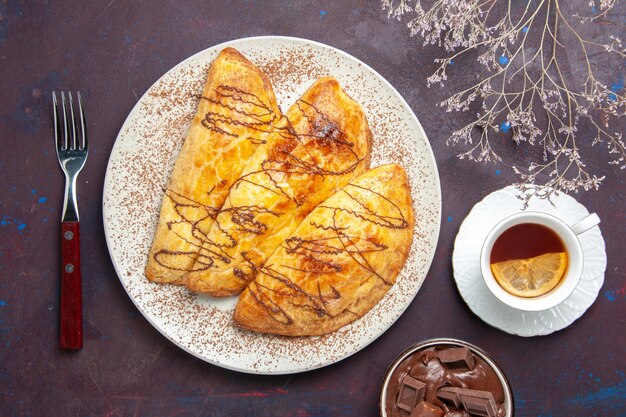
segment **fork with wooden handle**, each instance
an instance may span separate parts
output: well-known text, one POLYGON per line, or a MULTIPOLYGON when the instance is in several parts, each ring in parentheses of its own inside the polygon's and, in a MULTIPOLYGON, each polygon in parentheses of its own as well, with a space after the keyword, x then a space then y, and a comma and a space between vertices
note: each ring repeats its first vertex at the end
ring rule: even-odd
POLYGON ((80 244, 79 221, 76 194, 76 180, 79 173, 83 168, 88 155, 88 142, 85 117, 80 92, 77 92, 78 104, 78 121, 76 117, 71 92, 67 93, 68 99, 66 103, 66 94, 61 91, 61 105, 58 104, 56 93, 53 92, 53 106, 56 150, 59 163, 65 175, 66 182, 62 221, 62 242, 61 246, 62 258, 61 284, 60 325, 60 346, 64 349, 81 349, 83 344, 82 329, 82 289, 80 263, 80 244))

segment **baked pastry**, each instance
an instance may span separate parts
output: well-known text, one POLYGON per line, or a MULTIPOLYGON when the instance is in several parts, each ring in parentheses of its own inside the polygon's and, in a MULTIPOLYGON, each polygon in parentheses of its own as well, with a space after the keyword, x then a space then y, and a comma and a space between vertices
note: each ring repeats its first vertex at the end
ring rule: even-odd
MULTIPOLYGON (((164 195, 157 227, 145 272, 148 279, 158 282, 179 283, 193 267, 204 238, 223 203, 233 182, 238 178, 246 163, 257 148, 267 143, 266 136, 271 132, 287 128, 286 121, 282 116, 269 79, 260 70, 233 48, 225 48, 211 65, 197 111, 176 162, 164 195)), ((203 268, 201 263, 196 267, 203 268)))
POLYGON ((285 242, 275 251, 241 295, 235 310, 234 319, 239 326, 253 331, 292 336, 320 335, 332 332, 362 316, 378 303, 394 283, 408 256, 413 236, 414 218, 407 175, 400 165, 391 164, 378 167, 361 175, 311 212, 285 242))
POLYGON ((371 135, 363 109, 344 92, 335 78, 325 77, 316 81, 288 111, 289 131, 272 133, 268 138, 268 145, 257 150, 232 188, 205 241, 192 272, 188 275, 186 283, 191 290, 217 296, 227 296, 240 293, 255 276, 264 262, 301 222, 304 217, 320 203, 368 168, 371 135))

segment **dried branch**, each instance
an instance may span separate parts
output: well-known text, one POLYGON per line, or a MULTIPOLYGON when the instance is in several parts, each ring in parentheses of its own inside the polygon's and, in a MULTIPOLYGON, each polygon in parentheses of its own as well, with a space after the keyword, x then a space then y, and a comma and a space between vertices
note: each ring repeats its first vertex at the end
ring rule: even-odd
POLYGON ((573 5, 557 0, 529 0, 525 6, 502 0, 435 0, 426 8, 421 0, 381 0, 382 8, 393 18, 409 17, 407 24, 411 36, 418 35, 423 38, 425 45, 434 44, 444 48, 449 56, 435 61, 439 66, 427 80, 428 86, 435 84, 444 85, 451 65, 471 52, 486 69, 485 76, 472 86, 454 94, 440 103, 446 110, 464 112, 481 105, 475 120, 453 132, 447 141, 448 145, 464 145, 470 148, 458 157, 483 162, 501 160, 492 143, 494 133, 505 133, 518 144, 525 143, 542 149, 542 158, 524 167, 512 167, 521 180, 517 188, 526 189, 528 184, 537 184, 532 195, 546 199, 555 191, 575 192, 598 188, 604 178, 589 171, 578 146, 584 139, 577 134, 580 123, 585 123, 596 132, 591 145, 603 144, 609 149, 610 163, 626 169, 626 150, 621 133, 611 127, 626 114, 626 96, 622 81, 610 88, 595 75, 595 54, 609 54, 626 59, 626 51, 619 36, 611 36, 602 44, 580 36, 582 26, 588 22, 594 24, 606 20, 618 0, 594 0, 582 3, 590 14, 564 12, 564 7, 573 5), (578 49, 578 55, 583 57, 583 73, 570 68, 563 57, 572 56, 574 48, 578 49))

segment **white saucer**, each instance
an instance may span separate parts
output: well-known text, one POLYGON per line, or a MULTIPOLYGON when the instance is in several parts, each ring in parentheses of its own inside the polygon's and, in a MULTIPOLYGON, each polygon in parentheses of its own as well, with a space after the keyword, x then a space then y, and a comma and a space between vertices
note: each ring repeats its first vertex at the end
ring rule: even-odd
MULTIPOLYGON (((580 317, 594 302, 604 281, 604 277, 607 261, 604 241, 599 227, 595 227, 579 236, 584 255, 583 273, 579 284, 572 294, 559 306, 541 312, 526 312, 514 309, 504 304, 491 293, 482 279, 479 262, 482 243, 491 229, 503 218, 523 210, 523 203, 519 198, 519 191, 512 185, 492 193, 476 204, 461 225, 455 241, 454 250, 452 259, 454 278, 461 295, 472 311, 484 321, 490 325, 508 333, 526 337, 549 334, 567 327, 580 317)), ((573 224, 589 214, 588 210, 571 196, 561 193, 552 199, 553 206, 549 201, 532 198, 527 210, 544 212, 555 215, 569 224, 573 224)))

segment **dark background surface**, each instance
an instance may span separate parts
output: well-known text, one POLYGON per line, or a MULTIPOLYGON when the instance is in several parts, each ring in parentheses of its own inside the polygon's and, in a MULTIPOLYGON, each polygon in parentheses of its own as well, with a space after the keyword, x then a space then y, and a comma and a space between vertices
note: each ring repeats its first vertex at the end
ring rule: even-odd
MULTIPOLYGON (((475 343, 491 353, 508 375, 514 391, 517 416, 626 416, 626 258, 624 254, 624 172, 605 164, 606 152, 598 151, 588 161, 590 168, 607 177, 600 191, 575 195, 590 210, 600 214, 608 257, 606 280, 595 304, 569 328, 545 337, 521 338, 493 329, 471 313, 460 297, 452 279, 451 257, 455 235, 472 206, 487 194, 516 181, 508 163, 481 165, 455 158, 460 149, 445 146, 445 139, 471 115, 447 115, 435 106, 453 87, 427 89, 425 79, 435 68, 432 60, 443 53, 435 47, 423 48, 419 39, 409 37, 404 24, 388 19, 377 1, 272 2, 140 1, 32 1, 0 0, 0 218, 0 416, 377 416, 378 389, 387 366, 406 346, 429 337, 456 337, 475 343), (440 239, 430 272, 416 299, 394 326, 366 349, 341 362, 319 370, 292 376, 252 376, 229 371, 202 362, 169 342, 142 317, 122 288, 109 258, 102 227, 101 194, 109 153, 124 119, 147 88, 175 64, 201 50, 224 41, 256 35, 289 35, 317 40, 343 50, 373 67, 392 83, 411 105, 429 136, 436 157, 442 183, 443 207, 440 239), (62 205, 63 178, 54 154, 51 109, 51 90, 81 89, 85 95, 91 145, 87 166, 79 178, 85 330, 85 349, 74 354, 58 349, 59 218, 62 205)), ((620 78, 625 69, 623 62, 608 62, 597 75, 609 85, 620 78)), ((455 74, 461 79, 481 70, 469 64, 455 74)), ((624 17, 615 27, 624 34, 624 17)))

